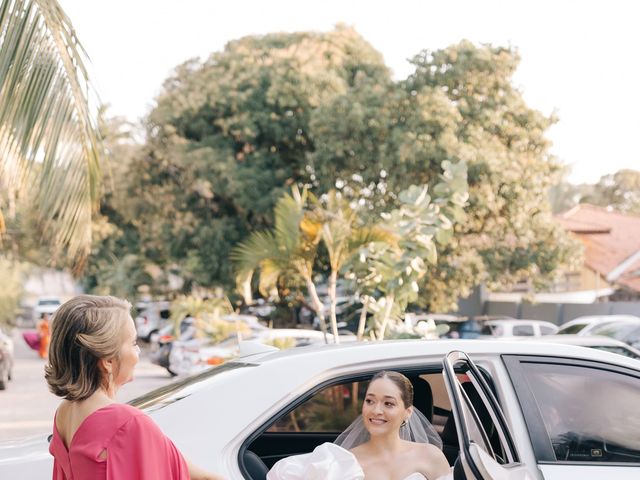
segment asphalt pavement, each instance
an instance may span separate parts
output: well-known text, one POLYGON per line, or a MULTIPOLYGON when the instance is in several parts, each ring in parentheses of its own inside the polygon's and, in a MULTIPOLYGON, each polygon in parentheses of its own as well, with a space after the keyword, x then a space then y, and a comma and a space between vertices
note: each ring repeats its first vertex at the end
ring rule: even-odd
MULTIPOLYGON (((37 352, 29 348, 21 334, 28 329, 17 329, 13 331, 15 354, 15 362, 12 381, 8 382, 6 390, 0 392, 0 441, 12 440, 51 432, 53 417, 60 399, 49 392, 44 377, 45 360, 39 358, 37 352)), ((172 378, 164 368, 154 365, 148 359, 144 345, 141 357, 136 369, 134 381, 122 387, 118 394, 117 401, 126 402, 151 390, 171 382, 172 378)))

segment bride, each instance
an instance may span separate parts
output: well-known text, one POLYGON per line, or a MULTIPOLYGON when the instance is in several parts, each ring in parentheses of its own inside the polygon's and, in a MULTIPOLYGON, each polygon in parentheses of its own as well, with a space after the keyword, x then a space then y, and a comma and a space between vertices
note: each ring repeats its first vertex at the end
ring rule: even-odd
POLYGON ((335 444, 327 443, 318 446, 312 453, 285 458, 276 463, 267 475, 267 480, 320 480, 435 480, 450 473, 450 468, 441 448, 441 440, 433 427, 423 415, 413 407, 413 385, 401 372, 383 371, 375 374, 368 386, 362 408, 362 413, 336 440, 335 444))

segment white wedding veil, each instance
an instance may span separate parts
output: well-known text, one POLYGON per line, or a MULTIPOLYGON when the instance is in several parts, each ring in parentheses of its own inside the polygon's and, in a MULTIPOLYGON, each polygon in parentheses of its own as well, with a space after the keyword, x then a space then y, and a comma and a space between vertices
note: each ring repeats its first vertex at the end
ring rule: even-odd
MULTIPOLYGON (((411 414, 405 424, 399 428, 400 439, 420 443, 427 443, 432 444, 442 449, 443 444, 441 439, 434 427, 424 415, 414 406, 411 414)), ((363 415, 359 415, 336 439, 334 443, 347 450, 349 450, 369 440, 370 436, 364 425, 363 415)))

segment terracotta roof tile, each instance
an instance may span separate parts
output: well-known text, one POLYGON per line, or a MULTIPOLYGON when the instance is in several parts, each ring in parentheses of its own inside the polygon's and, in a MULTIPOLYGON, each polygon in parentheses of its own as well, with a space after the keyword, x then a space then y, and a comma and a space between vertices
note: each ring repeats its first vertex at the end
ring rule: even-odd
MULTIPOLYGON (((555 217, 560 224, 567 230, 575 234, 585 244, 585 264, 605 277, 624 261, 640 250, 640 216, 620 213, 602 207, 598 207, 586 204, 581 204, 555 217)), ((640 270, 640 260, 628 267, 618 280, 632 289, 640 291, 640 276, 631 275, 631 272, 640 270)))

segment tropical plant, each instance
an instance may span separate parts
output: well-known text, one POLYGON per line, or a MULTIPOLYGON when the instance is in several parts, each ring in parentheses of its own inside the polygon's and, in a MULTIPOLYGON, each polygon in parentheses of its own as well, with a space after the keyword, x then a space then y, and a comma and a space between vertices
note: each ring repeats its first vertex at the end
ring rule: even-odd
MULTIPOLYGON (((443 172, 440 176, 440 182, 435 185, 430 196, 427 185, 414 185, 398 194, 399 206, 391 211, 382 215, 384 227, 392 234, 392 242, 373 241, 360 250, 359 259, 353 263, 351 275, 364 293, 363 310, 374 307, 377 339, 383 340, 388 323, 392 318, 399 319, 408 305, 418 299, 419 283, 426 275, 428 265, 437 263, 437 247, 447 244, 452 238, 454 224, 464 219, 464 210, 468 197, 466 177, 467 171, 465 162, 454 163, 445 160, 442 164, 443 172)), ((364 327, 361 323, 358 330, 361 338, 364 327)), ((362 323, 366 317, 366 313, 361 318, 362 323)))
POLYGON ((35 209, 45 238, 49 238, 54 248, 52 258, 63 253, 81 267, 90 249, 92 213, 99 197, 101 147, 95 119, 91 112, 89 95, 92 90, 85 66, 86 54, 79 42, 71 23, 56 0, 3 0, 0 7, 0 184, 8 197, 0 207, 0 229, 4 228, 5 215, 13 216, 17 204, 26 203, 35 209))
POLYGON ((255 271, 259 270, 259 291, 265 297, 278 297, 279 286, 284 284, 293 285, 301 284, 306 286, 316 314, 320 320, 320 325, 326 339, 327 328, 323 310, 323 305, 318 296, 313 277, 313 268, 316 257, 318 244, 321 238, 321 222, 310 212, 305 209, 310 194, 306 189, 301 192, 294 185, 291 195, 286 194, 278 200, 274 209, 275 223, 274 228, 270 230, 253 232, 247 239, 236 246, 232 251, 231 258, 236 266, 238 286, 247 304, 252 304, 250 282, 255 271))
POLYGON ((388 231, 376 225, 365 225, 358 214, 357 202, 349 201, 339 191, 331 190, 323 199, 322 203, 317 205, 316 211, 321 222, 321 237, 328 254, 330 271, 328 281, 328 293, 330 300, 330 321, 333 335, 336 343, 339 343, 336 312, 337 301, 336 290, 338 275, 350 259, 359 252, 362 247, 372 242, 393 241, 394 236, 388 231))
POLYGON ((171 319, 174 323, 174 328, 177 338, 179 335, 181 322, 190 315, 195 319, 194 325, 196 330, 195 337, 208 337, 215 342, 223 340, 236 331, 247 331, 248 327, 241 323, 225 321, 222 316, 233 312, 232 306, 227 297, 207 298, 192 295, 190 296, 181 296, 177 298, 170 305, 171 319))

